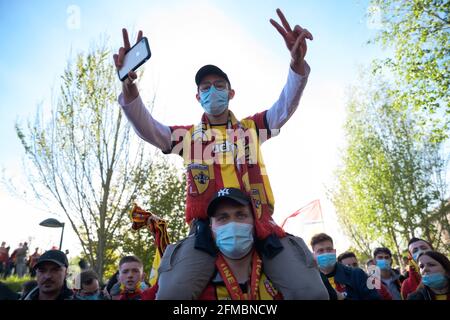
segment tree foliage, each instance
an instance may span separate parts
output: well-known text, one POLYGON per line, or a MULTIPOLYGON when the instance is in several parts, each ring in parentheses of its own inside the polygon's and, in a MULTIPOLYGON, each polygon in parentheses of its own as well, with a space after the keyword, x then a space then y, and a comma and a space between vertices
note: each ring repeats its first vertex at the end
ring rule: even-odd
MULTIPOLYGON (((140 192, 137 200, 140 207, 150 212, 167 221, 167 230, 169 234, 169 239, 173 243, 186 237, 188 232, 188 226, 185 221, 185 179, 184 175, 180 177, 179 173, 173 165, 166 161, 158 161, 158 163, 154 163, 148 177, 144 178, 148 181, 140 192)), ((149 231, 141 229, 135 232, 129 231, 130 224, 124 231, 128 234, 124 239, 121 249, 122 255, 133 254, 137 256, 143 261, 145 273, 149 276, 155 252, 154 240, 149 231)))
POLYGON ((418 114, 417 125, 433 127, 433 140, 442 141, 448 137, 450 118, 450 19, 449 15, 450 7, 450 0, 371 0, 371 8, 378 8, 370 13, 374 17, 380 13, 380 29, 373 41, 393 49, 393 55, 381 61, 376 61, 374 69, 385 74, 388 72, 393 75, 393 84, 390 88, 392 100, 391 106, 416 111, 425 111, 418 114))
MULTIPOLYGON (((155 165, 148 149, 138 142, 135 135, 130 136, 130 127, 123 115, 116 100, 119 91, 116 71, 111 61, 111 54, 106 48, 99 48, 88 54, 79 54, 73 63, 69 63, 63 74, 57 101, 49 114, 39 111, 34 121, 29 121, 25 127, 16 123, 16 132, 24 148, 28 160, 26 168, 28 178, 37 200, 45 204, 51 211, 63 213, 78 237, 85 257, 102 278, 105 266, 116 263, 124 241, 129 235, 128 229, 130 224, 128 214, 137 196, 149 196, 148 201, 160 210, 163 217, 167 213, 178 212, 181 207, 179 196, 183 191, 178 182, 160 180, 171 177, 175 168, 167 166, 155 165), (159 190, 154 184, 159 181, 159 190)), ((183 228, 176 222, 178 235, 182 234, 183 228)))
POLYGON ((448 203, 448 193, 445 181, 446 163, 441 154, 441 144, 434 141, 433 133, 418 126, 412 113, 391 107, 394 100, 389 89, 389 84, 378 79, 367 77, 361 81, 362 86, 353 88, 351 97, 348 104, 348 115, 345 127, 348 143, 343 155, 343 166, 336 171, 336 185, 332 188, 330 195, 337 211, 340 223, 359 251, 369 254, 375 245, 386 245, 400 255, 409 239, 414 236, 422 236, 439 248, 445 248, 442 242, 443 234, 449 228, 448 203))

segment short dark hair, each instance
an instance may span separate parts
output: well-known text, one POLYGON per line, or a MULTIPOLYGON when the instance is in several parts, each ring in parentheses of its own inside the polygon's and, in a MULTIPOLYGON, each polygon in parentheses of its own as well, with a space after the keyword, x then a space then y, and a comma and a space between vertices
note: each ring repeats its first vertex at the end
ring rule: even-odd
POLYGON ((412 237, 408 243, 408 252, 409 250, 409 246, 414 243, 420 241, 422 241, 428 244, 433 251, 433 246, 427 241, 423 239, 414 237, 413 238, 412 237))
POLYGON ((80 273, 80 281, 81 285, 89 285, 95 280, 99 281, 99 278, 95 271, 91 270, 86 270, 80 273))
POLYGON ((317 244, 326 241, 330 241, 333 245, 333 241, 332 238, 328 235, 324 233, 320 233, 315 235, 311 238, 310 244, 312 248, 314 246, 317 244))
POLYGON ((78 264, 81 269, 85 269, 87 268, 87 264, 86 260, 85 260, 82 258, 80 259, 78 264))
POLYGON ((392 254, 390 250, 388 248, 384 247, 379 247, 375 249, 373 253, 373 257, 375 258, 378 254, 383 253, 387 254, 391 258, 392 258, 392 254))
POLYGON ((142 261, 137 257, 132 255, 130 256, 128 256, 122 257, 119 263, 119 269, 124 263, 135 262, 139 263, 142 267, 143 265, 142 261))
POLYGON ((340 262, 342 262, 342 260, 348 258, 352 257, 356 259, 356 255, 352 252, 348 251, 346 252, 345 252, 341 254, 337 257, 337 261, 340 262))
POLYGON ((366 262, 366 267, 368 267, 370 265, 375 264, 375 263, 374 259, 368 259, 366 262))

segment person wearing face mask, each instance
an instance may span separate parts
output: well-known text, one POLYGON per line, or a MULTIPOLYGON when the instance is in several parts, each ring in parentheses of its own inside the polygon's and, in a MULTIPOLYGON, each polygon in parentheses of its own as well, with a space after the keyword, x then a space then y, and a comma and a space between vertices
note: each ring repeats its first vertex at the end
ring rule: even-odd
POLYGON ((421 282, 421 277, 417 263, 419 255, 425 252, 434 250, 430 243, 425 240, 418 238, 413 237, 408 244, 408 255, 409 263, 408 272, 408 276, 402 284, 401 289, 401 294, 403 299, 407 299, 410 294, 416 291, 421 282))
POLYGON ((450 300, 450 260, 444 255, 435 251, 423 251, 418 258, 418 264, 421 276, 422 282, 414 293, 410 294, 407 299, 410 300, 450 300))
MULTIPOLYGON (((258 221, 251 204, 251 198, 242 191, 235 188, 225 188, 218 191, 208 204, 207 211, 210 221, 208 238, 204 240, 204 245, 210 246, 215 252, 215 270, 208 284, 200 296, 199 300, 278 300, 283 299, 282 293, 275 287, 270 278, 266 275, 264 263, 261 257, 261 241, 258 240, 255 227, 258 221)), ((321 286, 320 275, 316 268, 315 278, 317 283, 321 286)))
POLYGON ((395 300, 403 300, 400 293, 401 285, 400 278, 400 274, 396 270, 392 269, 392 256, 391 252, 388 248, 384 247, 379 247, 374 250, 373 256, 377 267, 380 269, 381 281, 387 288, 394 301, 395 300))
POLYGON ((76 293, 73 300, 108 300, 103 294, 100 290, 100 285, 98 275, 92 270, 85 270, 80 273, 80 289, 76 293))
POLYGON ((263 272, 263 262, 255 247, 254 230, 254 218, 249 198, 238 189, 229 188, 220 190, 209 204, 207 211, 210 218, 211 242, 214 242, 217 253, 215 264, 215 273, 209 284, 201 295, 199 300, 223 300, 227 299, 238 300, 264 300, 268 299, 279 300, 283 298, 263 272))
MULTIPOLYGON (((359 268, 359 264, 358 260, 356 256, 353 252, 347 251, 338 256, 337 259, 338 262, 348 267, 355 268, 359 268)), ((377 289, 378 292, 382 300, 392 300, 392 297, 384 284, 380 281, 380 285, 377 289)), ((374 263, 370 265, 375 265, 374 263)))
POLYGON ((347 251, 338 256, 337 259, 338 262, 343 264, 344 265, 349 267, 358 268, 359 266, 359 264, 356 256, 353 252, 347 251))
MULTIPOLYGON (((238 120, 229 107, 236 93, 227 74, 217 66, 209 64, 200 68, 195 75, 195 82, 197 89, 195 97, 204 112, 198 124, 183 126, 167 126, 155 120, 145 107, 139 95, 139 90, 134 82, 137 78, 136 72, 130 72, 122 87, 122 92, 118 99, 124 113, 140 137, 158 148, 165 154, 176 154, 183 157, 186 168, 186 221, 190 226, 191 236, 169 249, 162 258, 159 273, 159 289, 157 299, 197 299, 207 284, 214 270, 214 254, 201 246, 201 242, 208 228, 207 203, 214 193, 223 188, 235 188, 242 189, 250 195, 260 218, 256 226, 258 239, 265 242, 262 258, 266 266, 266 271, 275 284, 283 291, 283 296, 288 299, 329 298, 325 289, 307 286, 300 287, 301 283, 309 283, 309 274, 314 266, 296 251, 308 250, 302 239, 292 239, 273 221, 274 199, 260 149, 261 144, 277 134, 279 130, 290 118, 297 109, 311 69, 305 60, 307 49, 306 40, 313 38, 309 31, 297 25, 292 29, 279 8, 277 12, 282 25, 271 19, 271 23, 281 35, 290 53, 290 64, 286 83, 278 99, 272 106, 257 114, 238 120), (293 280, 290 276, 299 270, 305 271, 293 280)), ((131 47, 126 29, 123 29, 124 45, 114 57, 116 68, 121 68, 126 50, 131 47)), ((142 37, 141 30, 138 34, 138 42, 142 37)))
POLYGON ((353 300, 380 300, 380 296, 375 288, 375 287, 370 288, 367 274, 362 269, 349 267, 337 262, 336 255, 332 238, 328 235, 324 233, 320 233, 313 236, 310 243, 315 258, 320 271, 326 278, 336 292, 339 301, 344 299, 353 300))

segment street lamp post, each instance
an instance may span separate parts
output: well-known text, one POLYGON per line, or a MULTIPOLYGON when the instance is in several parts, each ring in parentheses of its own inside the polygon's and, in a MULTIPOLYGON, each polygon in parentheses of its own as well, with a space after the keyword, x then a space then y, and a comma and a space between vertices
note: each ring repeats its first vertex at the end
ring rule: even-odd
POLYGON ((58 228, 62 228, 61 236, 60 241, 59 250, 62 250, 62 245, 65 222, 60 222, 57 220, 53 218, 48 218, 40 223, 41 226, 47 227, 58 228))

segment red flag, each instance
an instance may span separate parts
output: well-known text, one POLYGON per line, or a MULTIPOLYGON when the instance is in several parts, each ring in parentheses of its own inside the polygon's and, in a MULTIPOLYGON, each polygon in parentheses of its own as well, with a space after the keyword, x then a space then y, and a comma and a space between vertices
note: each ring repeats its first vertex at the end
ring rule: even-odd
POLYGON ((292 214, 285 218, 285 219, 281 225, 283 228, 286 222, 289 218, 295 217, 301 214, 304 224, 320 222, 322 222, 322 213, 319 199, 316 199, 305 206, 299 209, 292 214))

